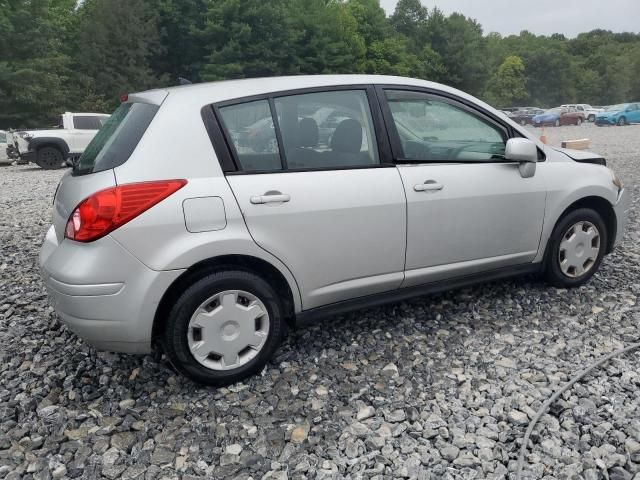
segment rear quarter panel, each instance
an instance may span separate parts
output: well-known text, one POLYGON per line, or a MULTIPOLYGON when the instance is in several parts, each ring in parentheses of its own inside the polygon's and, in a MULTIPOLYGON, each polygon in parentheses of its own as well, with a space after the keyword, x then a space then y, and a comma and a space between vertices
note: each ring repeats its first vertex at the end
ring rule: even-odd
POLYGON ((121 244, 148 267, 157 270, 184 269, 204 260, 225 255, 247 255, 267 261, 281 272, 287 281, 293 293, 296 310, 302 309, 298 286, 292 274, 284 263, 258 246, 248 232, 243 216, 231 189, 221 169, 201 116, 201 108, 208 103, 207 99, 192 95, 173 98, 169 93, 160 109, 128 161, 114 170, 117 184, 169 179, 185 179, 189 182, 185 187, 111 234, 121 244), (206 232, 191 233, 186 228, 183 207, 184 199, 214 196, 222 199, 227 224, 223 229, 206 232))

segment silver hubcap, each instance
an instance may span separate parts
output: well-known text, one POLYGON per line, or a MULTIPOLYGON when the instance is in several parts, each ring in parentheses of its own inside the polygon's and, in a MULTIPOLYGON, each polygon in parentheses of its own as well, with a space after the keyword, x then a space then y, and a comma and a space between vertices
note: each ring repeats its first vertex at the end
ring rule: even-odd
POLYGON ((188 330, 188 345, 193 356, 202 365, 213 370, 227 370, 237 368, 251 361, 262 349, 268 336, 270 323, 266 307, 255 295, 241 290, 226 290, 211 297, 201 304, 190 319, 188 330))
POLYGON ((581 221, 569 228, 563 237, 559 249, 559 261, 562 272, 567 276, 573 278, 580 277, 592 269, 599 255, 601 243, 598 229, 591 223, 587 221, 581 221))

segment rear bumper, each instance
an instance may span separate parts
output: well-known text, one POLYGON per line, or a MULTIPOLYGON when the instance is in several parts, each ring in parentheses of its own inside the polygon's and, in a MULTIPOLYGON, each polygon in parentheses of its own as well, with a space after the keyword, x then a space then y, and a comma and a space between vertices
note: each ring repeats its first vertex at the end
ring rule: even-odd
POLYGON ((95 242, 86 244, 65 240, 58 242, 52 226, 47 233, 40 255, 40 264, 42 276, 47 288, 50 300, 61 321, 79 336, 100 350, 134 353, 147 353, 151 351, 151 338, 153 322, 158 305, 164 293, 183 270, 164 271, 158 272, 148 268, 130 254, 109 235, 95 242))
POLYGON ((617 202, 614 206, 614 210, 616 217, 616 236, 613 245, 614 248, 621 243, 628 221, 630 206, 630 196, 627 190, 623 188, 623 189, 618 196, 617 202))

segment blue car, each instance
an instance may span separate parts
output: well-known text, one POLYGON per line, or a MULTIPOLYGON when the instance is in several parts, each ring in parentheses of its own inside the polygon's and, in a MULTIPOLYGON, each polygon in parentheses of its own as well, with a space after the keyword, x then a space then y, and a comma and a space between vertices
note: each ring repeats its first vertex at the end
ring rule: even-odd
POLYGON ((596 126, 611 125, 625 126, 634 123, 640 123, 640 103, 626 103, 609 107, 605 112, 598 114, 595 120, 596 126))
POLYGON ((585 120, 584 114, 572 108, 558 107, 547 110, 543 114, 535 115, 532 119, 532 124, 537 127, 550 126, 554 126, 558 127, 562 125, 581 125, 585 120))

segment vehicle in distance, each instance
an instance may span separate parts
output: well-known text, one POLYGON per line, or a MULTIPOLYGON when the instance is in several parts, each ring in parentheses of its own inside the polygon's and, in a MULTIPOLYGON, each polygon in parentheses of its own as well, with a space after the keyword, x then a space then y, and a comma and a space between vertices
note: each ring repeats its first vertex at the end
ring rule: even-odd
POLYGON ((532 119, 532 124, 537 127, 546 126, 555 126, 557 127, 567 125, 581 125, 585 120, 584 113, 580 112, 573 108, 561 107, 557 107, 548 110, 541 114, 535 115, 532 119))
POLYGON ((513 112, 508 115, 511 120, 521 125, 529 125, 533 123, 533 118, 537 115, 544 114, 545 110, 533 107, 513 112))
POLYGON ((596 117, 595 124, 598 126, 611 125, 624 126, 636 123, 640 123, 640 103, 627 103, 623 104, 615 105, 609 107, 603 112, 596 117))
POLYGON ((7 132, 3 130, 0 130, 0 165, 9 165, 14 162, 14 159, 10 157, 8 151, 7 146, 8 148, 7 141, 7 132))
POLYGON ((590 122, 594 122, 597 115, 603 111, 603 109, 599 107, 595 107, 588 104, 567 104, 560 107, 574 109, 584 114, 584 117, 590 122))
POLYGON ((223 386, 261 371, 283 337, 286 325, 454 287, 526 273, 542 273, 553 286, 572 287, 584 284, 598 269, 603 258, 621 240, 629 200, 621 183, 599 155, 550 147, 488 105, 460 91, 436 83, 399 77, 330 75, 238 80, 154 90, 127 96, 72 169, 64 174, 55 195, 53 221, 39 254, 42 274, 58 316, 75 332, 100 349, 140 354, 161 348, 179 371, 200 383, 223 386), (253 147, 241 140, 248 127, 265 118, 272 138, 253 147), (323 143, 316 118, 327 119, 328 143, 323 143))
POLYGON ((52 129, 30 130, 25 130, 14 133, 15 147, 21 159, 26 162, 32 162, 45 169, 56 169, 63 166, 67 158, 76 159, 80 156, 98 131, 110 116, 106 114, 92 113, 76 113, 66 112, 60 116, 60 122, 58 126, 52 129))

